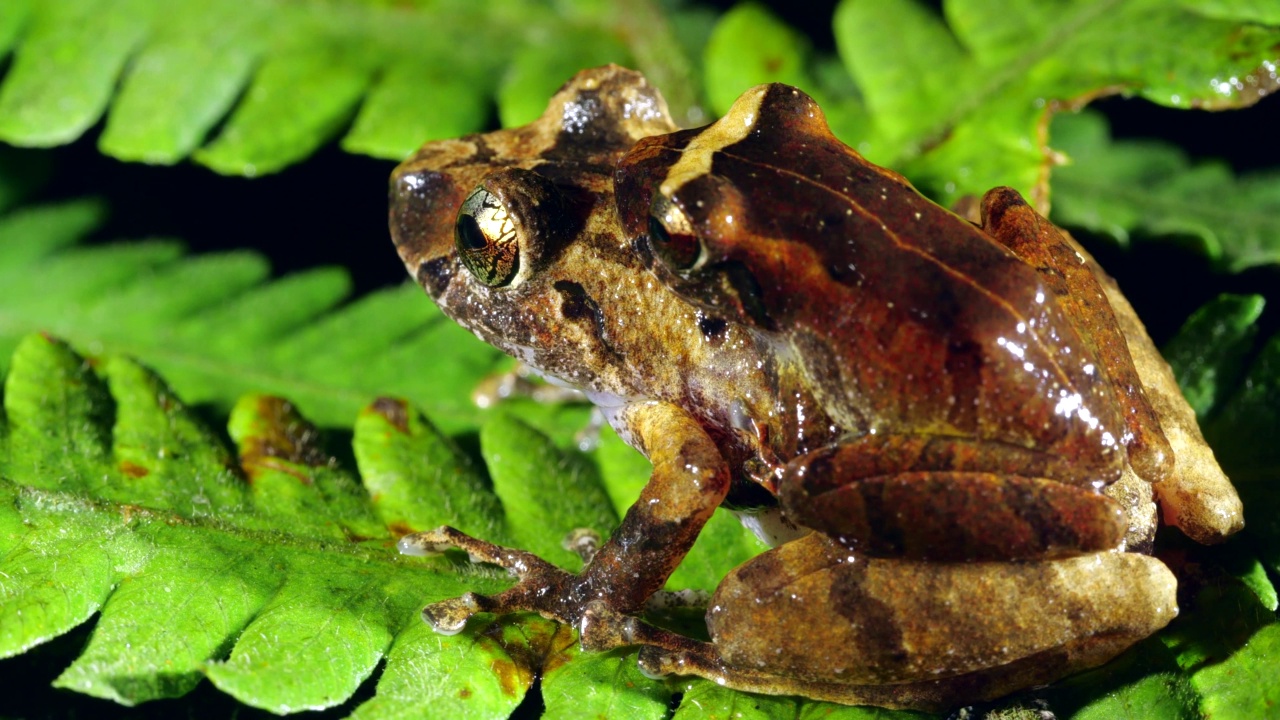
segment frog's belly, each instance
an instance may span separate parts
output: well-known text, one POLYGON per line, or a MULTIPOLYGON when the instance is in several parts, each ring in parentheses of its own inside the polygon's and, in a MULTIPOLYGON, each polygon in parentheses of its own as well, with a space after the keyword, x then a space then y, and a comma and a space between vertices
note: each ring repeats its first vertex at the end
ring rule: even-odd
POLYGON ((740 522, 763 542, 772 547, 776 547, 809 534, 813 530, 795 524, 785 518, 780 507, 772 507, 745 511, 733 510, 740 522))

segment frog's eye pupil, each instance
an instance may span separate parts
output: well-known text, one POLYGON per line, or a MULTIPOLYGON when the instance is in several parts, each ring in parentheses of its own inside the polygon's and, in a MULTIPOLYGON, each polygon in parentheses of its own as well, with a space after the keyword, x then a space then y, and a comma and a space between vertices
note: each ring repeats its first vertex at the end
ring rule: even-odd
POLYGON ((467 214, 459 216, 456 228, 456 239, 460 251, 473 251, 482 250, 488 243, 474 216, 467 214))
POLYGON ((702 255, 702 244, 685 213, 661 193, 655 193, 648 224, 650 244, 656 256, 674 270, 680 271, 689 270, 697 264, 702 255))
POLYGON ((475 277, 487 286, 500 287, 509 284, 518 271, 519 249, 518 235, 514 222, 497 196, 481 187, 473 191, 461 207, 455 226, 455 244, 462 262, 475 277))

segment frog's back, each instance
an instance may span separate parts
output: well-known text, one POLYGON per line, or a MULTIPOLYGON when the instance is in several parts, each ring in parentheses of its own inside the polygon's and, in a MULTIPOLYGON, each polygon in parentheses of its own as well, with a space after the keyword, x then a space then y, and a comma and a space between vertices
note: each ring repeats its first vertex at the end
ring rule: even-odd
MULTIPOLYGON (((873 165, 832 136, 813 100, 791 88, 774 85, 745 96, 726 119, 727 132, 677 135, 646 140, 623 166, 654 168, 630 177, 663 188, 696 229, 706 255, 692 272, 671 280, 706 303, 734 312, 761 330, 789 340, 830 412, 852 432, 920 433, 973 437, 1098 461, 1090 465, 1114 467, 1120 426, 1107 385, 1087 346, 1041 283, 1037 273, 978 228, 922 197, 901 176, 873 165)), ((624 218, 638 209, 623 207, 624 218)))

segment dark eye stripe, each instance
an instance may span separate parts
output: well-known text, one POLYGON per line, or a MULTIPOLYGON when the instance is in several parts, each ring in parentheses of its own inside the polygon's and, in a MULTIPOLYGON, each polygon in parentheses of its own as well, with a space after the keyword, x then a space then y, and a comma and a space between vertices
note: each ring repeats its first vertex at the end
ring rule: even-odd
POLYGON ((553 288, 562 295, 561 313, 567 320, 588 322, 591 326, 593 334, 608 353, 617 354, 607 336, 604 315, 599 305, 586 291, 580 283, 562 280, 554 283, 553 288))
POLYGON ((418 266, 416 277, 419 284, 426 288, 432 297, 436 297, 442 294, 453 279, 453 267, 447 257, 439 257, 422 263, 418 266))

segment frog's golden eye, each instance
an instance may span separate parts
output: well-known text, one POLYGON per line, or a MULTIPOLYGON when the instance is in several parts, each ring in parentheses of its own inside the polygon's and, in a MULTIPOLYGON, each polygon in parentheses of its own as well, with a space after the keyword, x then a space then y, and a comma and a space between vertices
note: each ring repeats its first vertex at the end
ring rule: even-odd
POLYGON ((703 257, 703 245, 687 215, 668 198, 660 192, 654 192, 648 224, 650 244, 656 256, 674 270, 683 271, 693 269, 703 257))
POLYGON ((518 230, 515 220, 497 196, 483 187, 477 187, 462 204, 455 225, 455 243, 462 262, 475 277, 489 287, 501 287, 510 283, 519 270, 519 249, 518 230))

